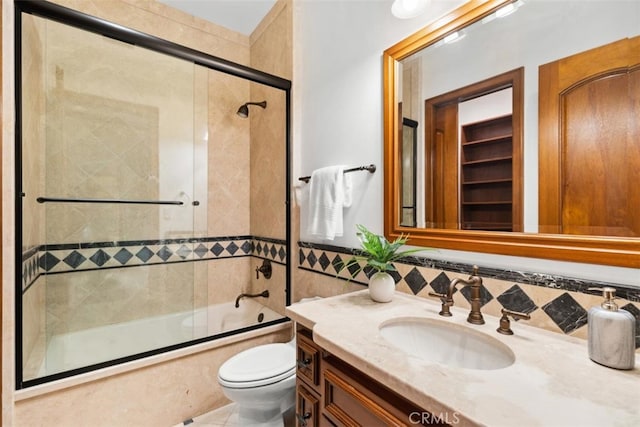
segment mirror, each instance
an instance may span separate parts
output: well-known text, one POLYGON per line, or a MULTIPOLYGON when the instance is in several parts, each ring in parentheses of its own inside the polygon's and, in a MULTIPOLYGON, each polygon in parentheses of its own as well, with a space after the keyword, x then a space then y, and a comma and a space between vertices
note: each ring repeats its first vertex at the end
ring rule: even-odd
MULTIPOLYGON (((409 232, 412 245, 632 267, 640 267, 640 239, 634 233, 603 232, 603 227, 573 227, 578 233, 549 222, 552 217, 546 211, 559 209, 558 182, 549 184, 538 180, 538 174, 562 176, 570 165, 556 154, 570 146, 548 141, 547 134, 558 133, 558 129, 539 129, 538 118, 539 66, 619 40, 637 36, 640 28, 640 6, 637 2, 615 1, 574 2, 518 1, 503 0, 483 1, 469 1, 453 12, 388 49, 384 53, 385 223, 385 234, 390 238, 409 232), (429 121, 425 106, 427 100, 491 78, 519 67, 524 67, 522 168, 517 177, 522 179, 522 228, 513 227, 514 232, 461 230, 459 215, 456 228, 433 228, 434 223, 426 220, 430 206, 425 190, 432 161, 427 162, 426 147, 429 133, 429 121), (405 226, 403 187, 405 163, 400 145, 404 138, 399 126, 404 116, 418 122, 416 201, 416 225, 405 226), (538 32, 530 42, 521 31, 525 22, 530 22, 538 32), (509 5, 518 7, 516 12, 503 19, 496 19, 496 12, 509 5), (443 42, 457 31, 467 34, 465 38, 453 44, 443 42), (561 29, 563 41, 553 36, 557 29, 561 29), (551 15, 538 15, 541 10, 551 10, 551 15), (508 51, 509 44, 517 47, 513 53, 508 51), (464 49, 474 47, 471 52, 464 49)), ((457 210, 462 191, 459 186, 449 191, 455 194, 457 210)), ((452 176, 460 176, 461 170, 455 169, 452 176)), ((562 211, 557 217, 568 217, 562 211)), ((547 90, 544 83, 539 90, 547 90)), ((638 96, 636 85, 633 96, 638 96)), ((544 114, 549 110, 545 104, 544 114)))

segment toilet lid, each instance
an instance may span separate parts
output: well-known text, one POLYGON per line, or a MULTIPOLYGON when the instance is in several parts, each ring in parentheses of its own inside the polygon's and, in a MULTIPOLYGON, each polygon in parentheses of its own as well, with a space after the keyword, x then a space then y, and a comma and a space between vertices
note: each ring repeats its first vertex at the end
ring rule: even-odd
POLYGON ((257 346, 243 351, 232 357, 221 366, 218 373, 218 378, 221 385, 231 388, 249 388, 272 384, 295 374, 296 367, 295 358, 295 349, 287 344, 277 343, 257 346))

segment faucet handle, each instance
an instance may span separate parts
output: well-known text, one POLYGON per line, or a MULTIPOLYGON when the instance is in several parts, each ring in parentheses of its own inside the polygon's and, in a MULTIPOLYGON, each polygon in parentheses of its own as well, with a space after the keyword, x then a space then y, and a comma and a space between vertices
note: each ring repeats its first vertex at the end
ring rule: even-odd
POLYGON ((256 270, 256 279, 259 279, 259 273, 262 273, 265 279, 270 279, 272 275, 272 267, 271 263, 268 259, 264 259, 262 264, 260 267, 256 267, 255 272, 256 270))
POLYGON ((428 292, 428 296, 440 298, 441 300, 446 299, 446 294, 434 292, 428 292))
POLYGON ((510 327, 510 321, 509 317, 512 317, 514 319, 530 320, 530 315, 526 313, 518 312, 510 310, 504 308, 501 310, 502 316, 500 319, 500 323, 499 328, 496 329, 499 333, 507 335, 513 335, 513 332, 510 327))
POLYGON ((428 295, 433 297, 437 297, 440 298, 442 305, 441 310, 438 314, 445 317, 451 317, 452 315, 449 309, 453 304, 453 300, 451 299, 445 294, 433 292, 429 292, 428 295))

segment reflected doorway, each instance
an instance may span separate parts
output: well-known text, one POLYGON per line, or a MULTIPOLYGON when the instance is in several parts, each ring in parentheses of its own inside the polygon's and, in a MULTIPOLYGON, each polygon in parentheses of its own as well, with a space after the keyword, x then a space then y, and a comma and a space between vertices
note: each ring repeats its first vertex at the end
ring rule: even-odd
POLYGON ((427 228, 505 231, 522 231, 522 180, 523 67, 477 83, 425 100, 425 220, 427 228))

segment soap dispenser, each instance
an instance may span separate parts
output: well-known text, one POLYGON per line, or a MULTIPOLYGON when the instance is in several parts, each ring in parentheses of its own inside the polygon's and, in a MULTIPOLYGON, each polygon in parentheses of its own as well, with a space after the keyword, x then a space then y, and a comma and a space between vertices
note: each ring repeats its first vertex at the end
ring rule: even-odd
POLYGON ((633 369, 635 361, 635 331, 636 321, 634 315, 623 309, 619 309, 615 302, 615 289, 607 287, 602 288, 604 300, 600 307, 596 306, 591 308, 588 312, 588 351, 590 359, 602 365, 617 369, 633 369))

